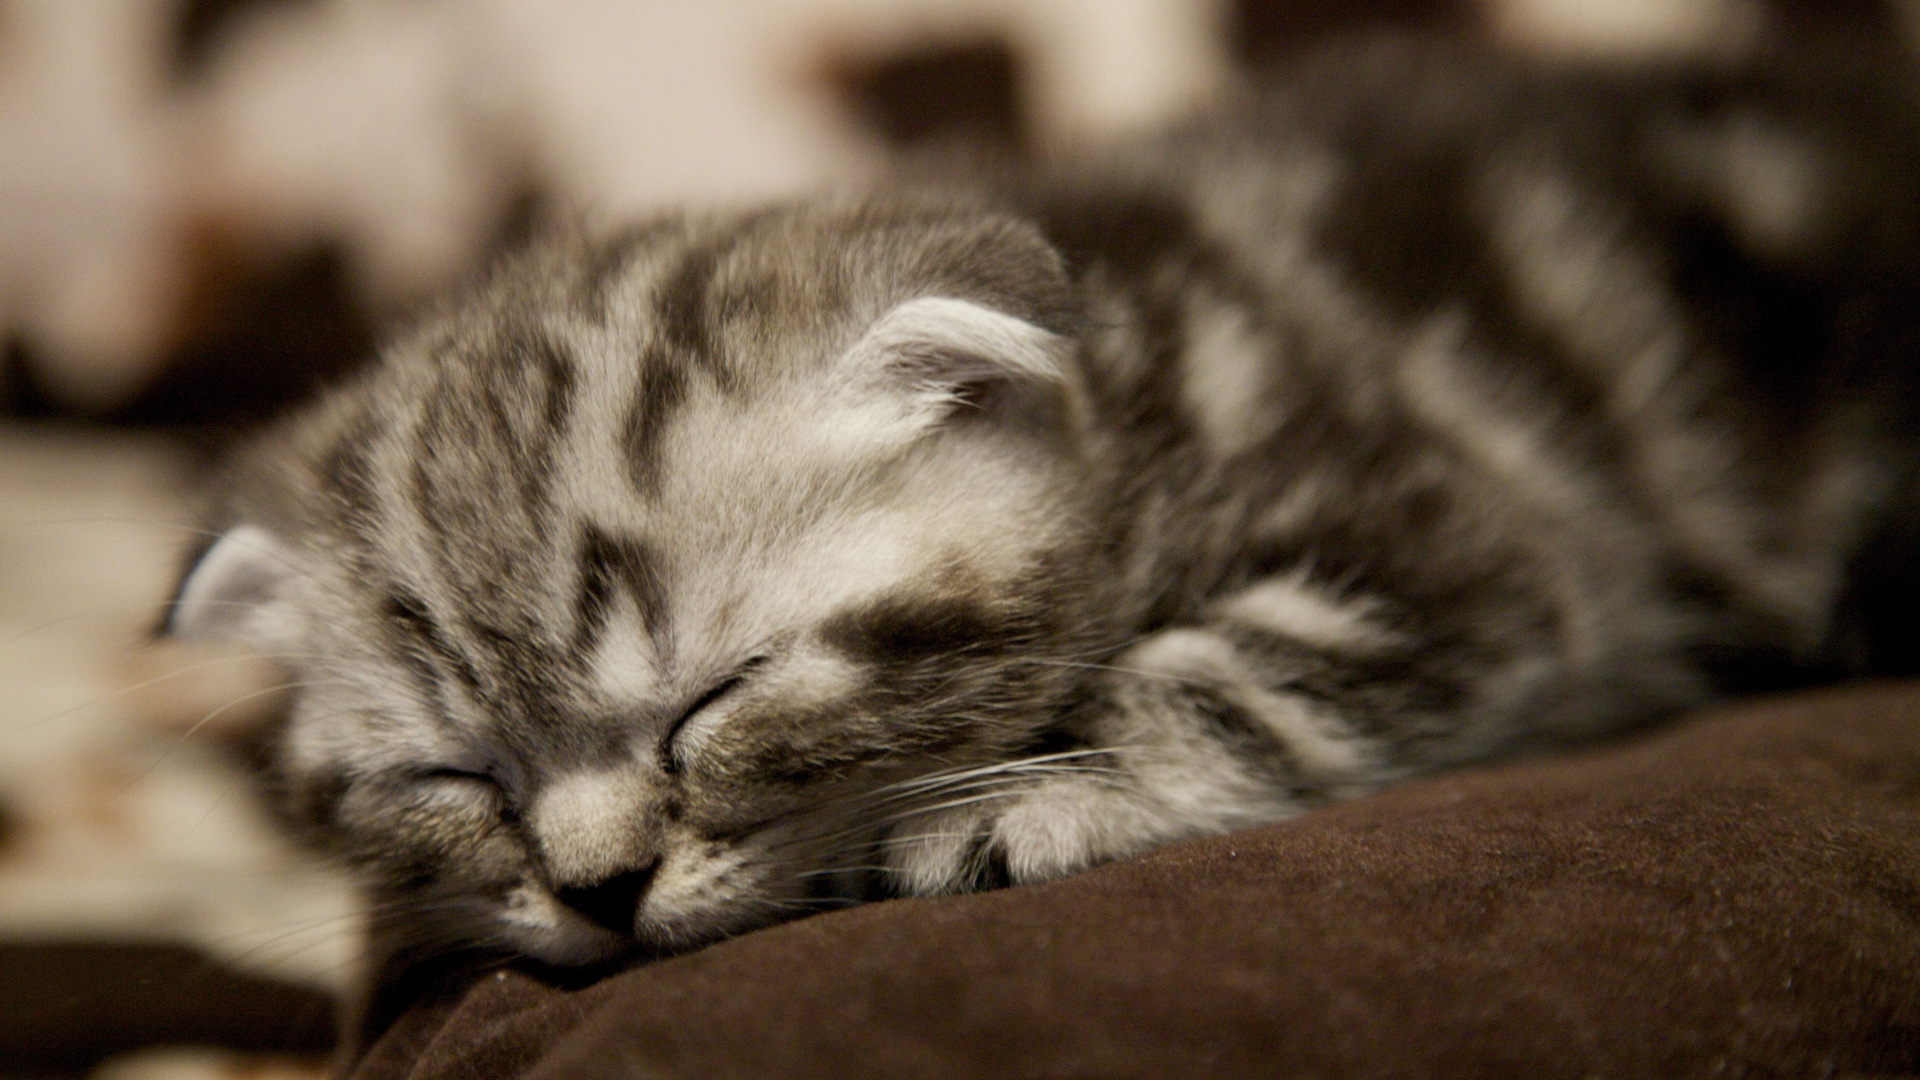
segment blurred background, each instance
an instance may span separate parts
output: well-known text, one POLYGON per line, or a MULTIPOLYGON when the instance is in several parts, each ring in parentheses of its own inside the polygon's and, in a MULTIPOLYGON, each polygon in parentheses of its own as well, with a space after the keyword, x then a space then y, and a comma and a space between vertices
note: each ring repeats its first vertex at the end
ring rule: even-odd
POLYGON ((1454 35, 1517 50, 1609 60, 1790 46, 1822 34, 1900 48, 1920 37, 1918 0, 223 0, 0 0, 0 1078, 318 1076, 354 983, 360 931, 348 885, 284 844, 250 792, 247 765, 284 694, 276 675, 243 658, 165 649, 145 643, 191 532, 194 481, 226 442, 364 361, 379 333, 558 207, 614 218, 667 203, 750 200, 869 176, 895 154, 957 142, 1005 154, 1118 136, 1189 112, 1228 82, 1332 36, 1391 30, 1454 35))

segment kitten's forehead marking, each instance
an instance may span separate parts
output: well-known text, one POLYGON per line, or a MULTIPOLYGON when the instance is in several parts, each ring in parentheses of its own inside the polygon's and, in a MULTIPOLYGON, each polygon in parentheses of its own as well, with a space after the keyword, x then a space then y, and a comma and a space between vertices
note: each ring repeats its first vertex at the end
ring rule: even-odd
POLYGON ((577 627, 589 695, 600 708, 652 710, 699 690, 775 640, 786 638, 832 613, 892 589, 922 573, 941 556, 946 526, 911 507, 825 508, 811 518, 753 511, 754 498, 729 510, 719 500, 657 507, 653 528, 659 539, 617 545, 630 554, 644 553, 644 569, 659 582, 634 584, 621 575, 634 564, 605 559, 583 561, 577 627))
POLYGON ((587 661, 594 691, 604 700, 616 703, 644 702, 658 695, 665 676, 663 657, 657 642, 664 636, 657 625, 649 626, 632 602, 624 600, 613 606, 587 661))

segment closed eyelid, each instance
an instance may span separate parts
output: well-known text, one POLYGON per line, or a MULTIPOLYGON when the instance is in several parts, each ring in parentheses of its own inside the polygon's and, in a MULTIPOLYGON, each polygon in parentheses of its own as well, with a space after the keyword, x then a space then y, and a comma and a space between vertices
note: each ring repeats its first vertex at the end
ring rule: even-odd
POLYGON ((679 735, 690 722, 713 705, 740 687, 751 673, 766 662, 767 657, 759 656, 750 660, 710 687, 684 709, 668 728, 660 741, 660 757, 663 770, 670 774, 677 772, 679 763, 674 752, 679 735))
POLYGON ((500 769, 494 766, 463 763, 422 765, 405 770, 408 783, 440 786, 485 794, 501 820, 510 824, 519 820, 522 805, 519 794, 500 769))
POLYGON ((498 785, 502 782, 496 770, 485 765, 464 764, 436 764, 416 767, 408 771, 417 779, 428 779, 470 780, 498 785))

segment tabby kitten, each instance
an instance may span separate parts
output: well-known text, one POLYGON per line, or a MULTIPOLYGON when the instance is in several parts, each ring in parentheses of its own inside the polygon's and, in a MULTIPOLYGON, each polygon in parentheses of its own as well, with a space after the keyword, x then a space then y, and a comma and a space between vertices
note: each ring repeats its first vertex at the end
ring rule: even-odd
POLYGON ((497 946, 566 965, 693 944, 843 901, 1044 880, 1169 841, 1267 823, 1416 774, 1616 734, 1734 689, 1905 663, 1917 514, 1914 364, 1920 329, 1920 125, 1903 72, 1761 70, 1547 71, 1400 45, 1343 52, 1189 130, 1109 159, 959 190, 923 186, 732 213, 666 215, 619 233, 550 235, 388 349, 382 363, 241 454, 170 619, 175 634, 239 639, 286 657, 307 682, 277 746, 287 808, 323 846, 353 862, 433 942, 497 946))

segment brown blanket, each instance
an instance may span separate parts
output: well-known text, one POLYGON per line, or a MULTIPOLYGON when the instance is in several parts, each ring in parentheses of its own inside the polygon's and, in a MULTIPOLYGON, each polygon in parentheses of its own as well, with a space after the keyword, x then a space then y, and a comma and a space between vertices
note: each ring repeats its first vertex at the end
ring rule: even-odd
POLYGON ((359 1062, 358 1078, 752 1077, 1796 1076, 1909 1073, 1920 1067, 1920 688, 1866 687, 1720 710, 1630 746, 1430 780, 1264 830, 1174 846, 1053 884, 958 898, 888 902, 787 924, 571 990, 511 969, 415 1004, 359 1062))

